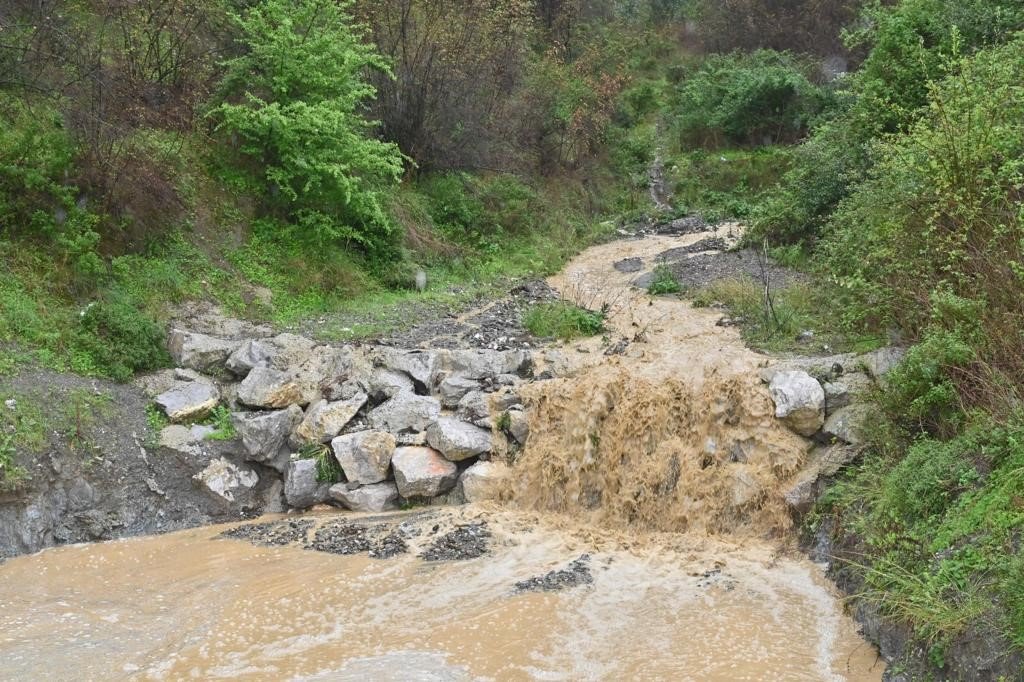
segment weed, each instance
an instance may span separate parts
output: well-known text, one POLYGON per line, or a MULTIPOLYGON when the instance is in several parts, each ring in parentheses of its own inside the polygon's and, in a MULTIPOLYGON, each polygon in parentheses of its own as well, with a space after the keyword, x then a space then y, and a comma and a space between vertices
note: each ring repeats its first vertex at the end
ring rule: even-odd
POLYGON ((162 410, 159 409, 156 405, 151 403, 146 406, 145 411, 148 426, 153 433, 158 433, 169 425, 170 421, 162 410))
POLYGON ((319 443, 311 443, 303 446, 299 452, 300 459, 316 459, 316 467, 317 481, 323 483, 337 483, 344 480, 344 474, 334 457, 330 447, 319 443))
POLYGON ((224 441, 231 440, 235 438, 237 434, 230 410, 224 405, 217 405, 213 410, 204 423, 215 428, 215 431, 206 436, 206 440, 224 441))
POLYGON ((598 311, 589 310, 566 301, 558 301, 533 305, 523 317, 523 324, 532 335, 543 338, 556 338, 565 340, 601 334, 605 328, 606 310, 598 311))
POLYGON ((669 294, 676 294, 682 292, 682 287, 674 274, 668 266, 663 264, 657 266, 653 272, 653 278, 648 288, 648 292, 653 296, 669 294))

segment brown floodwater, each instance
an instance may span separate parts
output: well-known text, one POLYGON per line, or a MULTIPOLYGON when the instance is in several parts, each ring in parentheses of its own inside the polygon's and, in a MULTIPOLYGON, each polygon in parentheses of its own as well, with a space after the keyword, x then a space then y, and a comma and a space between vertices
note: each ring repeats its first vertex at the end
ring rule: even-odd
POLYGON ((731 546, 724 543, 653 536, 635 538, 549 524, 535 515, 469 507, 431 512, 419 523, 486 520, 493 535, 489 555, 466 561, 428 563, 410 553, 386 560, 333 555, 291 546, 268 548, 218 536, 222 528, 207 528, 160 536, 54 549, 0 565, 0 677, 15 680, 168 680, 191 679, 303 680, 879 680, 883 668, 813 564, 779 555, 768 545, 731 546), (593 583, 551 593, 516 592, 515 583, 563 567, 588 552, 593 583))

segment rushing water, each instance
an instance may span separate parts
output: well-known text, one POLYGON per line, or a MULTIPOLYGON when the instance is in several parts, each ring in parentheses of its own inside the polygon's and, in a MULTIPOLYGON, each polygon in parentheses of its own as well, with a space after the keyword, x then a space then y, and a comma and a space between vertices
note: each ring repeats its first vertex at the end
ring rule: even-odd
MULTIPOLYGON (((607 305, 612 336, 631 340, 624 355, 607 359, 598 340, 584 341, 546 358, 570 377, 529 387, 531 435, 499 506, 433 510, 366 521, 403 527, 410 551, 386 560, 305 550, 302 541, 270 548, 220 536, 222 528, 200 529, 163 536, 57 549, 0 564, 0 678, 16 680, 519 680, 880 680, 884 666, 860 635, 819 568, 796 554, 785 539, 790 523, 779 491, 805 460, 808 444, 779 426, 756 372, 767 360, 745 349, 734 330, 716 327, 716 315, 667 298, 650 300, 610 265, 620 258, 641 257, 650 262, 664 249, 687 245, 708 234, 621 242, 589 249, 551 282, 562 292, 592 306, 607 305), (465 523, 485 523, 490 536, 486 555, 461 561, 426 562, 418 555, 437 533, 465 523), (568 566, 585 554, 589 580, 555 592, 519 591, 515 584, 568 566)), ((319 528, 338 516, 311 517, 319 528)))
POLYGON ((49 550, 0 565, 0 677, 19 680, 212 679, 290 680, 563 680, 630 679, 659 680, 879 680, 882 668, 812 563, 778 556, 766 546, 733 547, 708 541, 692 546, 654 537, 640 541, 550 526, 532 515, 468 509, 431 512, 418 523, 426 530, 450 518, 486 520, 493 534, 489 555, 466 561, 427 563, 410 553, 386 560, 328 554, 292 546, 268 548, 217 537, 221 529, 209 528, 163 536, 49 550), (550 593, 516 592, 515 583, 563 566, 587 551, 593 583, 550 593))

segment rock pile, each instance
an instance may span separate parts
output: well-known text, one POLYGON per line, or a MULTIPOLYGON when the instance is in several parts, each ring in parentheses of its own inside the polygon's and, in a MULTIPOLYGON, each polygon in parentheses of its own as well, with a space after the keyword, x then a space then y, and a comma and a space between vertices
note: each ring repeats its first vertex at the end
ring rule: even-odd
POLYGON ((168 348, 179 367, 148 379, 154 402, 170 422, 161 435, 162 444, 201 462, 194 480, 218 500, 259 511, 278 508, 304 509, 325 502, 358 511, 375 512, 396 509, 407 500, 478 500, 493 496, 508 467, 492 459, 499 442, 522 446, 528 435, 528 423, 516 388, 533 376, 533 360, 529 351, 476 349, 404 350, 386 346, 356 347, 323 345, 290 333, 263 339, 229 340, 182 330, 172 331, 168 348), (201 447, 216 429, 206 426, 189 426, 213 413, 221 404, 229 408, 235 436, 216 448, 201 447), (255 500, 258 485, 264 496, 255 500), (500 429, 508 438, 495 437, 500 429))

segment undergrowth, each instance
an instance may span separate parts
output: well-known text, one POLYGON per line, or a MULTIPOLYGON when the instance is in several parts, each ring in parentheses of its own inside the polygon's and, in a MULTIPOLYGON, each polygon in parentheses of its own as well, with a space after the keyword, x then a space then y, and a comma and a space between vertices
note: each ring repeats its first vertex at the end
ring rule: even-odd
POLYGON ((542 338, 555 338, 565 341, 576 338, 594 336, 604 332, 607 311, 593 311, 567 301, 556 301, 533 305, 523 316, 523 324, 532 335, 542 338))

